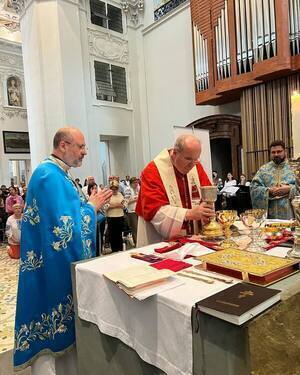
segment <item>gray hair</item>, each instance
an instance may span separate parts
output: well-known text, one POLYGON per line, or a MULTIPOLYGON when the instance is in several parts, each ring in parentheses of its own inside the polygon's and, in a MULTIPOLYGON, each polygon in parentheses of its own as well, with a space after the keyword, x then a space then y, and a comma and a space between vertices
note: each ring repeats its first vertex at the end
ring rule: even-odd
POLYGON ((201 143, 199 139, 195 136, 191 134, 185 134, 180 136, 176 139, 173 149, 178 152, 182 152, 185 148, 186 144, 188 140, 192 140, 198 142, 200 146, 201 144, 201 143))
POLYGON ((70 127, 66 127, 64 128, 60 128, 56 133, 53 139, 53 148, 56 149, 58 148, 61 141, 66 141, 71 142, 73 141, 73 137, 72 133, 75 132, 73 131, 78 129, 70 127))

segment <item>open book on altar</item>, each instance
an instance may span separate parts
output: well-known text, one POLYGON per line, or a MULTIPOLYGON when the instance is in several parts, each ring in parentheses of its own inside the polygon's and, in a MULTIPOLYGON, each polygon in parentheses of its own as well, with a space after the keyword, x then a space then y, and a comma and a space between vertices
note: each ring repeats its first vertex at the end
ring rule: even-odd
POLYGON ((140 266, 132 266, 116 271, 105 273, 104 276, 114 282, 116 285, 130 296, 142 300, 163 291, 182 285, 182 281, 172 276, 175 272, 165 269, 159 270, 148 265, 142 265, 140 266))

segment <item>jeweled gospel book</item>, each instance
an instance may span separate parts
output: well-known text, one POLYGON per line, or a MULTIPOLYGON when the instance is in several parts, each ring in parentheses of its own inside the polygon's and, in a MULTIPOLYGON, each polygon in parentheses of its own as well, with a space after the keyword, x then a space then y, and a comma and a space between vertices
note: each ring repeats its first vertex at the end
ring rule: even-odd
POLYGON ((299 260, 282 258, 265 254, 257 253, 234 249, 227 249, 216 252, 198 257, 203 263, 203 267, 208 270, 216 272, 240 279, 249 282, 260 285, 268 285, 298 271, 299 271, 299 260))

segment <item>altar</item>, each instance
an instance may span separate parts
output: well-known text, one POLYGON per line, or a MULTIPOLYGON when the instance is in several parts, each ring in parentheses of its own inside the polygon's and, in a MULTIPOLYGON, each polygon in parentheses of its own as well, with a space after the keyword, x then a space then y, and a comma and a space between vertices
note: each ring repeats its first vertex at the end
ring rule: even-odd
MULTIPOLYGON (((263 375, 300 374, 300 345, 297 339, 300 332, 300 274, 298 273, 270 286, 282 290, 281 297, 282 301, 240 327, 205 314, 196 312, 193 307, 196 302, 226 287, 221 282, 210 285, 191 279, 185 279, 185 284, 179 287, 143 301, 134 301, 102 276, 104 270, 139 262, 129 257, 128 252, 120 253, 75 264, 72 271, 76 321, 76 330, 79 371, 79 375, 84 375, 101 373, 110 375, 158 374, 241 375, 248 374, 263 375)), ((271 250, 275 254, 284 256, 286 249, 276 248, 271 250)), ((153 251, 150 246, 142 251, 153 251)))

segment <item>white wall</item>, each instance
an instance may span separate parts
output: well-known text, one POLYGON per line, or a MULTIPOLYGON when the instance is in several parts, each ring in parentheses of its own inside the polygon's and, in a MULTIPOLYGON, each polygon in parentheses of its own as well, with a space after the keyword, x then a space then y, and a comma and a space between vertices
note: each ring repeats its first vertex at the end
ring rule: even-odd
POLYGON ((0 40, 0 184, 10 185, 9 168, 9 160, 30 160, 30 154, 4 154, 3 131, 20 131, 24 132, 28 131, 26 109, 18 107, 10 107, 7 105, 6 80, 9 75, 15 75, 19 77, 22 83, 22 99, 24 103, 26 103, 25 96, 23 70, 21 45, 19 43, 11 42, 1 39, 0 40))
MULTIPOLYGON (((185 126, 195 120, 208 115, 222 113, 239 113, 239 103, 222 107, 206 106, 196 106, 194 92, 191 23, 190 10, 188 2, 173 12, 174 16, 166 16, 160 21, 154 23, 152 0, 145 0, 145 13, 141 23, 134 27, 128 23, 124 27, 124 34, 114 33, 91 24, 89 5, 81 16, 82 33, 86 29, 86 34, 82 36, 83 49, 87 53, 83 58, 86 75, 86 91, 89 131, 89 152, 93 152, 92 162, 93 170, 89 173, 95 176, 98 181, 102 180, 100 155, 97 151, 100 136, 107 135, 128 137, 127 152, 129 164, 125 165, 122 154, 114 151, 113 158, 115 162, 113 170, 123 176, 128 173, 132 175, 139 175, 141 170, 162 148, 173 146, 173 126, 185 126), (94 60, 102 61, 121 66, 126 68, 128 83, 128 105, 121 105, 95 100, 94 65, 94 60)), ((115 5, 120 1, 111 1, 115 5)))
MULTIPOLYGON (((223 106, 196 106, 194 92, 191 23, 189 3, 183 4, 154 24, 152 0, 145 0, 145 15, 135 28, 124 21, 124 34, 115 33, 91 24, 90 17, 89 0, 84 5, 80 5, 79 18, 84 80, 84 93, 87 121, 86 137, 89 150, 89 154, 83 168, 73 171, 74 176, 82 179, 87 175, 94 175, 97 181, 101 181, 102 177, 99 147, 100 135, 128 137, 126 149, 121 148, 126 155, 126 164, 122 154, 113 147, 113 154, 115 169, 122 176, 126 174, 138 175, 147 162, 163 148, 173 146, 173 126, 185 126, 193 121, 211 114, 226 113, 239 114, 239 102, 223 106), (128 82, 128 105, 122 105, 99 101, 95 99, 94 60, 106 62, 126 68, 128 82)), ((1 123, 1 130, 27 130, 26 120, 13 118, 7 124, 1 123)), ((71 74, 74 70, 70 64, 68 50, 61 55, 62 69, 69 82, 72 82, 71 74)), ((63 105, 71 115, 73 106, 76 114, 81 103, 75 103, 68 95, 69 101, 63 105)), ((0 149, 1 167, 0 178, 5 180, 2 171, 7 169, 8 158, 0 149)), ((70 21, 66 14, 66 21, 71 32, 70 25, 79 25, 70 21)), ((67 36, 65 32, 60 36, 62 42, 67 36)), ((115 5, 120 4, 120 0, 110 1, 115 5)), ((52 115, 55 116, 55 106, 52 115)))
MULTIPOLYGON (((94 175, 97 181, 102 181, 103 179, 101 168, 102 162, 99 147, 100 138, 105 139, 111 137, 127 137, 126 149, 123 142, 114 140, 110 146, 112 172, 123 176, 128 173, 128 168, 130 174, 134 174, 136 171, 134 160, 133 121, 133 113, 130 84, 130 75, 128 51, 128 38, 125 17, 124 20, 124 34, 117 33, 98 26, 91 24, 89 2, 87 1, 84 9, 81 9, 80 19, 81 29, 81 38, 82 48, 84 52, 83 59, 83 63, 85 75, 85 89, 88 125, 88 133, 87 137, 88 141, 89 153, 91 157, 91 168, 90 175, 94 175), (94 61, 99 61, 123 67, 126 69, 128 84, 127 90, 128 98, 128 104, 113 103, 96 99, 94 61), (124 153, 128 155, 124 163, 124 153), (130 160, 134 161, 132 166, 130 160)), ((114 6, 120 6, 120 1, 110 1, 114 6)), ((77 171, 73 171, 75 176, 77 171)))
POLYGON ((110 155, 110 164, 111 174, 114 175, 120 176, 121 179, 125 178, 126 175, 129 174, 128 170, 130 165, 129 158, 128 137, 120 137, 108 142, 108 146, 110 155))
MULTIPOLYGON (((193 71, 192 36, 191 31, 191 19, 189 3, 185 3, 163 18, 155 23, 146 27, 143 32, 144 42, 144 53, 147 100, 151 157, 155 156, 161 149, 173 143, 173 126, 185 126, 198 119, 206 116, 221 113, 239 113, 239 103, 221 106, 196 106, 195 101, 193 71)), ((153 8, 150 1, 146 1, 145 23, 151 23, 153 19, 153 8)))

